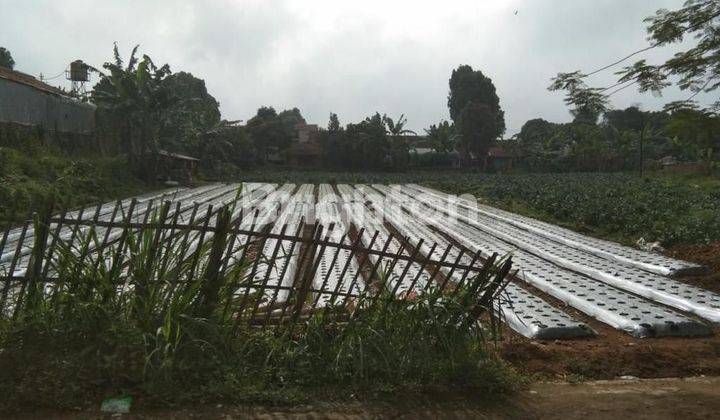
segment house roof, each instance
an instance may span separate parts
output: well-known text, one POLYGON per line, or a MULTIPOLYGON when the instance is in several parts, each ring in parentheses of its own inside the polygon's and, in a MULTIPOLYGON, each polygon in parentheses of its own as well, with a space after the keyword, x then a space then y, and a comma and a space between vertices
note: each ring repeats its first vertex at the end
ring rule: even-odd
POLYGON ((513 153, 508 151, 503 148, 499 147, 490 147, 488 150, 488 156, 491 157, 508 158, 516 156, 513 153))
POLYGON ((163 150, 159 150, 158 155, 171 158, 174 159, 192 161, 197 162, 200 160, 199 159, 185 155, 170 152, 163 150))
POLYGON ((28 74, 2 67, 0 67, 0 78, 12 81, 21 84, 23 84, 44 92, 56 95, 67 96, 65 92, 55 87, 49 85, 28 74))

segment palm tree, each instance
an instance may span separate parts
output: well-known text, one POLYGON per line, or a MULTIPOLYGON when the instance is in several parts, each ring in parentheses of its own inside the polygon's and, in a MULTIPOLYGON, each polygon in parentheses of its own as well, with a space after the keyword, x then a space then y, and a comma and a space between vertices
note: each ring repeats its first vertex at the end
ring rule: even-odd
POLYGON ((103 67, 109 74, 94 68, 90 69, 100 74, 101 78, 95 87, 92 94, 93 100, 103 112, 107 112, 118 123, 128 157, 133 164, 144 163, 147 152, 157 155, 157 128, 162 112, 171 102, 171 96, 161 85, 162 80, 172 72, 167 64, 158 68, 149 56, 143 55, 141 60, 136 57, 139 46, 135 46, 125 67, 116 43, 113 50, 114 62, 105 62, 103 67))

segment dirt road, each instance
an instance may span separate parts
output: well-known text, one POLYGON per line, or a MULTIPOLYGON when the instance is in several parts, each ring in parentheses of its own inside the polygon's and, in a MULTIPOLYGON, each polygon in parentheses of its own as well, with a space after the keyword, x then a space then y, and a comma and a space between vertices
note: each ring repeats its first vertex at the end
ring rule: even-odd
MULTIPOLYGON (((396 418, 403 419, 432 418, 513 419, 580 419, 584 420, 601 419, 651 419, 680 418, 684 420, 717 418, 720 411, 720 377, 698 377, 682 379, 619 380, 586 382, 578 384, 562 383, 537 383, 503 400, 496 399, 489 401, 481 396, 439 396, 417 400, 400 400, 382 403, 354 401, 350 396, 347 402, 321 403, 296 407, 240 406, 202 406, 168 410, 133 408, 133 412, 120 418, 152 419, 157 418, 199 418, 222 419, 234 418, 289 419, 305 418, 354 419, 396 418)), ((81 411, 60 413, 43 411, 27 414, 16 418, 95 418, 102 417, 102 413, 81 411)))

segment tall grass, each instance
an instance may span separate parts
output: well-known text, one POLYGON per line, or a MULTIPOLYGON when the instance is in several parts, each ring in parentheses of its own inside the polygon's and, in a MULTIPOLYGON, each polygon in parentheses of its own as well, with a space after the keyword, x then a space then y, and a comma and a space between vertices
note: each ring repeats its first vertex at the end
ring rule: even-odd
MULTIPOLYGON (((0 319, 0 391, 4 395, 1 405, 9 409, 23 404, 73 406, 97 403, 100 398, 119 393, 132 393, 152 402, 215 401, 288 401, 316 394, 339 395, 346 391, 372 394, 401 389, 423 390, 462 386, 496 393, 512 387, 512 375, 488 351, 486 339, 495 335, 493 324, 479 321, 481 311, 494 303, 480 300, 486 291, 504 281, 499 263, 455 288, 432 287, 418 296, 398 298, 388 293, 361 295, 350 304, 318 310, 311 316, 274 326, 252 327, 246 315, 256 310, 262 295, 257 284, 250 284, 254 259, 242 258, 224 268, 228 252, 244 252, 233 247, 235 236, 229 231, 231 208, 219 211, 213 237, 196 243, 192 234, 147 227, 130 231, 111 246, 102 246, 104 232, 93 227, 78 234, 72 242, 59 238, 49 274, 53 281, 19 281, 11 286, 12 296, 0 319), (347 309, 345 316, 337 316, 340 307, 347 309)), ((160 221, 168 215, 166 206, 152 217, 160 221)))

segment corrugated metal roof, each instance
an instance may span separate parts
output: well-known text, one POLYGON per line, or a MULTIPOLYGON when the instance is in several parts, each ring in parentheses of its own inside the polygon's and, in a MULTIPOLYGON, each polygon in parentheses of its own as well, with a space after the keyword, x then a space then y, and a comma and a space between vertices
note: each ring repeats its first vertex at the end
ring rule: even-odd
POLYGON ((29 86, 47 93, 64 96, 68 96, 63 91, 55 87, 49 85, 28 74, 2 67, 0 67, 0 78, 1 78, 29 86))

